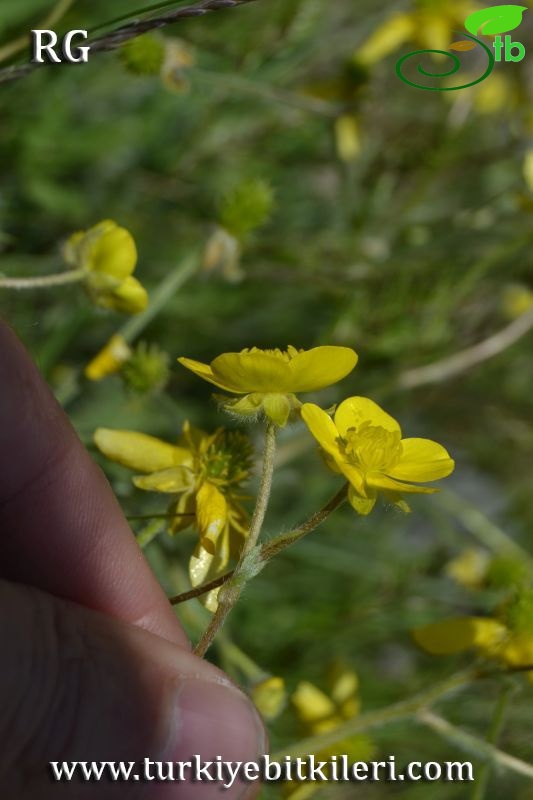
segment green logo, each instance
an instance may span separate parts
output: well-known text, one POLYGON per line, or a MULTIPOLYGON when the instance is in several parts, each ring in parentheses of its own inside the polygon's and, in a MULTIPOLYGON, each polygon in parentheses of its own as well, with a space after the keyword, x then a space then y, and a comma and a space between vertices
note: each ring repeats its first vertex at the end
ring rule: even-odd
POLYGON ((426 86, 408 78, 404 73, 404 66, 408 60, 427 53, 444 55, 453 62, 451 68, 443 72, 432 72, 425 69, 419 61, 417 69, 419 74, 425 77, 442 79, 451 77, 459 71, 462 65, 459 57, 453 53, 442 50, 418 50, 401 57, 396 65, 396 73, 401 80, 412 87, 428 91, 455 91, 473 86, 485 80, 492 72, 496 62, 520 62, 525 56, 525 47, 521 42, 513 41, 511 35, 506 35, 504 39, 500 34, 515 30, 522 22, 523 13, 528 7, 516 5, 502 5, 476 11, 465 20, 465 27, 468 33, 460 32, 465 38, 451 44, 449 49, 460 52, 470 51, 479 46, 485 51, 488 61, 485 71, 480 77, 466 84, 455 86, 426 86), (495 35, 492 49, 476 35, 495 35))

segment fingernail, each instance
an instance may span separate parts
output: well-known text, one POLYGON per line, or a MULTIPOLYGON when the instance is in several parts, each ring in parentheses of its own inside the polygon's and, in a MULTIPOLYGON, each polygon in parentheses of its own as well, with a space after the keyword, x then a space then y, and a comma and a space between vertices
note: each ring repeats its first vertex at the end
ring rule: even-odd
MULTIPOLYGON (((267 752, 267 739, 263 722, 250 700, 230 683, 195 679, 185 679, 180 684, 177 694, 177 704, 172 723, 172 731, 163 755, 159 757, 163 765, 163 771, 168 775, 168 761, 174 764, 174 781, 158 781, 158 789, 152 797, 163 800, 216 800, 223 797, 229 800, 243 800, 248 797, 253 797, 260 788, 260 782, 246 780, 241 769, 237 778, 233 772, 238 762, 258 762, 260 756, 267 752), (181 777, 178 764, 188 764, 192 766, 183 768, 183 776, 187 781, 175 780, 181 777)), ((157 775, 157 767, 153 767, 153 773, 157 775)))

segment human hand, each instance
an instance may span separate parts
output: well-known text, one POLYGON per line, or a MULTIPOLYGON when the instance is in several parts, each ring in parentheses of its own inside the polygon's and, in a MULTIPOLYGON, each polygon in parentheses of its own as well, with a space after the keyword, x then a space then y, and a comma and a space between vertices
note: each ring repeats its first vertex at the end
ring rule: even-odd
POLYGON ((210 800, 223 795, 228 800, 254 793, 254 785, 236 782, 230 790, 223 790, 220 783, 102 782, 54 782, 48 763, 52 761, 142 761, 146 757, 158 761, 186 761, 198 753, 203 760, 255 760, 266 750, 261 720, 247 698, 215 667, 193 655, 185 635, 161 589, 153 577, 104 476, 85 451, 66 418, 11 330, 0 323, 0 742, 0 783, 5 800, 45 800, 58 797, 75 800, 124 798, 128 800, 210 800))

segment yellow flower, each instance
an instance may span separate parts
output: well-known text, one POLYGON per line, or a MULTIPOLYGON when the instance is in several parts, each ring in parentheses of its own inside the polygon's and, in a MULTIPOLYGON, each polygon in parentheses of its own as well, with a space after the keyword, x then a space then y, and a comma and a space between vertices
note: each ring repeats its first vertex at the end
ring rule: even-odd
POLYGON ((361 139, 359 125, 357 118, 352 114, 343 114, 336 119, 335 126, 335 132, 336 148, 340 159, 346 163, 351 163, 357 160, 361 152, 361 139))
POLYGON ((99 306, 126 313, 138 313, 146 308, 148 301, 146 290, 133 275, 137 260, 137 249, 133 238, 129 232, 110 220, 105 220, 88 230, 75 233, 68 240, 64 248, 64 258, 70 266, 85 273, 84 281, 86 290, 94 303, 99 306))
MULTIPOLYGON (((298 684, 291 698, 291 702, 296 714, 304 729, 306 735, 313 736, 332 731, 359 714, 361 705, 359 695, 359 681, 356 673, 341 663, 333 664, 328 677, 328 694, 310 682, 304 680, 298 684)), ((375 749, 370 739, 362 735, 354 735, 316 753, 317 760, 330 760, 334 755, 346 754, 352 762, 372 759, 375 749)), ((316 792, 320 788, 316 784, 288 782, 288 796, 293 800, 303 800, 316 792)))
POLYGON ((529 312, 533 309, 533 291, 528 287, 522 284, 511 284, 504 288, 502 299, 502 306, 505 316, 509 319, 516 319, 522 315, 529 312))
POLYGON ((491 560, 488 552, 479 548, 471 547, 463 551, 445 565, 444 571, 446 575, 458 584, 470 589, 478 589, 484 584, 491 560))
MULTIPOLYGON (((199 532, 199 542, 190 560, 189 569, 191 583, 195 587, 220 575, 226 570, 231 558, 237 558, 248 533, 248 516, 241 504, 240 488, 250 473, 252 451, 248 439, 243 434, 219 429, 210 435, 185 422, 180 440, 174 445, 142 433, 123 430, 97 429, 94 436, 95 444, 105 456, 114 461, 144 474, 133 478, 134 484, 140 489, 178 496, 171 502, 170 513, 174 516, 169 529, 174 534, 193 525, 199 532)), ((216 610, 218 589, 202 598, 209 610, 216 610)))
POLYGON ((287 694, 284 680, 280 677, 274 676, 268 676, 253 685, 250 691, 250 695, 254 703, 265 720, 272 720, 279 716, 285 706, 287 698, 287 694))
POLYGON ((186 358, 178 359, 181 364, 203 379, 228 392, 245 396, 235 401, 226 399, 224 407, 238 414, 256 416, 262 411, 271 420, 281 427, 285 425, 292 410, 299 408, 300 404, 294 393, 317 391, 337 382, 350 373, 357 363, 358 356, 352 349, 344 347, 324 346, 305 351, 289 346, 285 352, 278 349, 262 350, 257 348, 245 349, 238 353, 226 353, 215 358, 209 365, 186 358))
POLYGON ((89 363, 85 368, 84 373, 89 380, 95 381, 99 381, 111 374, 119 372, 122 366, 130 357, 132 352, 129 346, 122 336, 115 334, 107 343, 104 347, 89 363))
POLYGON ((431 0, 427 2, 420 0, 413 11, 408 13, 395 13, 384 21, 359 48, 355 55, 356 61, 366 66, 370 66, 382 60, 410 40, 424 49, 435 49, 446 50, 451 42, 451 37, 454 30, 463 28, 466 18, 477 9, 477 5, 467 2, 457 2, 451 3, 447 0, 431 0))
POLYGON ((434 493, 437 489, 421 487, 415 483, 432 481, 446 477, 454 470, 454 462, 442 446, 430 440, 417 438, 402 439, 401 429, 396 421, 371 400, 363 397, 351 397, 340 404, 335 413, 333 421, 327 413, 314 404, 304 404, 301 410, 302 417, 325 453, 328 465, 335 471, 343 474, 349 482, 349 502, 359 514, 369 514, 375 504, 378 492, 384 492, 387 498, 405 510, 409 509, 401 499, 402 493, 434 493))
MULTIPOLYGON (((448 619, 418 628, 413 631, 413 638, 420 647, 432 655, 444 655, 460 653, 470 649, 510 667, 519 668, 533 667, 533 591, 528 588, 518 588, 513 598, 500 609, 496 617, 479 617, 473 616, 448 619)), ((533 669, 527 672, 529 680, 533 682, 533 669)))

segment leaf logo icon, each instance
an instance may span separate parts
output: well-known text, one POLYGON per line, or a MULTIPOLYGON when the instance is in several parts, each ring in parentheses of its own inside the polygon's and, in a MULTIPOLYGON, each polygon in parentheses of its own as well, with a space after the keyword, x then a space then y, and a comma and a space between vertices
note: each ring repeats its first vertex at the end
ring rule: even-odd
POLYGON ((470 15, 465 22, 465 28, 475 36, 479 30, 482 34, 489 35, 493 35, 508 32, 517 28, 521 24, 523 13, 528 7, 516 5, 501 5, 477 11, 470 15))

